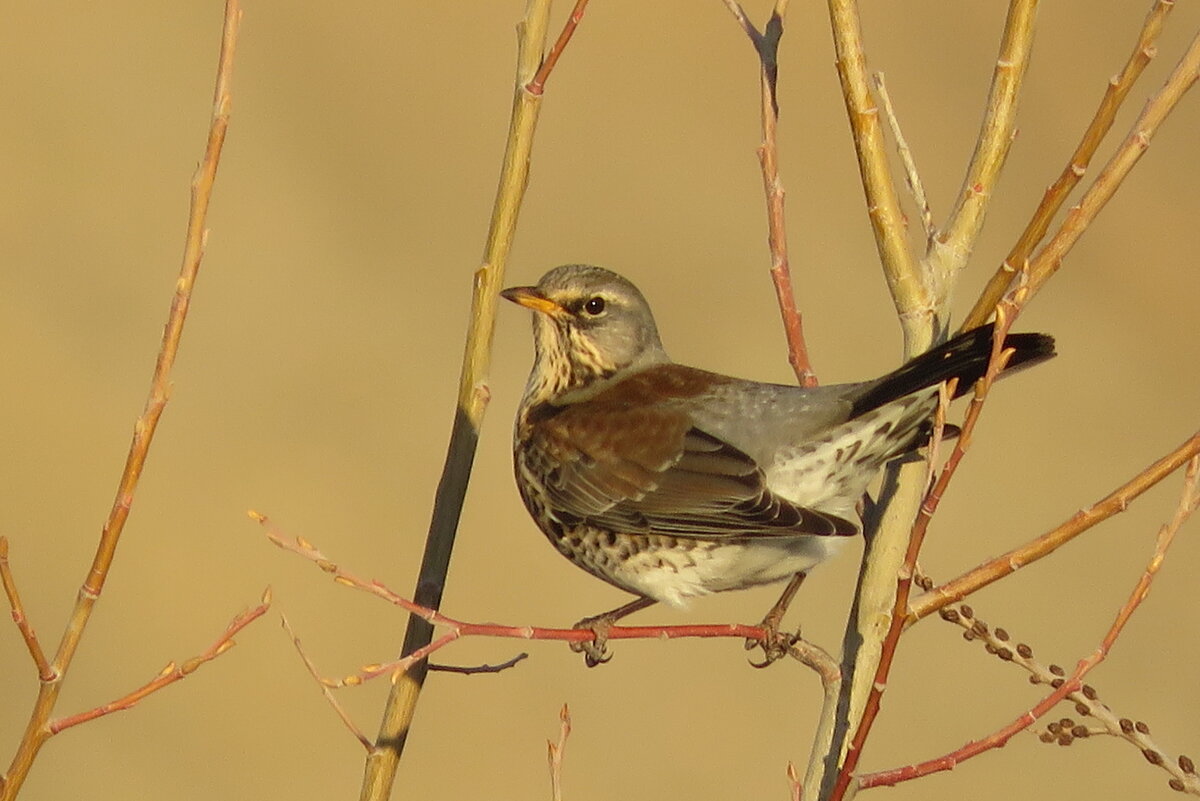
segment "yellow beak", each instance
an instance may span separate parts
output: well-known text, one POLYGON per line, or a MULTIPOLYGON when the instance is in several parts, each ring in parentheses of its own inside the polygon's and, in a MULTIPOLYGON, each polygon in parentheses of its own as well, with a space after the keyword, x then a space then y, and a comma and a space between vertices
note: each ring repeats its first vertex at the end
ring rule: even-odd
POLYGON ((507 288, 500 293, 502 297, 519 305, 552 317, 561 316, 565 310, 558 304, 547 298, 534 287, 528 286, 507 288))

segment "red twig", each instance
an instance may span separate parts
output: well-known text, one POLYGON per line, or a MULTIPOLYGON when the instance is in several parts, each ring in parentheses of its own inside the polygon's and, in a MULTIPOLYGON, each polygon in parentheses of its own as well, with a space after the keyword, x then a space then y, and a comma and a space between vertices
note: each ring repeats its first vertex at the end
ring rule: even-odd
POLYGON ((803 332, 802 318, 796 306, 789 263, 784 206, 785 192, 779 175, 777 138, 778 100, 777 96, 778 48, 783 32, 783 23, 787 0, 778 0, 770 19, 762 32, 755 27, 736 0, 724 1, 753 44, 760 60, 761 113, 763 140, 757 150, 762 172, 767 205, 768 239, 772 263, 770 273, 775 290, 788 344, 789 360, 800 384, 807 387, 816 386, 817 380, 811 365, 803 332))
POLYGON ((1131 617, 1146 597, 1177 531, 1200 504, 1200 457, 1192 457, 1189 463, 1181 497, 1172 519, 1160 528, 1151 558, 1138 582, 1094 652, 1079 662, 1071 676, 1057 684, 1055 690, 1031 709, 989 736, 969 743, 954 751, 932 760, 891 770, 864 775, 858 779, 859 789, 890 785, 936 772, 951 769, 961 762, 994 748, 1001 747, 1016 734, 1027 728, 1070 694, 1081 691, 1083 677, 1105 659, 1131 617))
POLYGON ((69 728, 115 712, 130 709, 145 697, 187 677, 198 668, 224 654, 236 644, 233 637, 269 610, 271 602, 271 592, 269 587, 264 593, 258 606, 235 617, 219 638, 205 651, 180 665, 173 662, 164 667, 156 678, 119 699, 84 712, 50 721, 47 727, 52 735, 69 728))
MULTIPOLYGON (((568 629, 465 622, 447 616, 438 611, 421 606, 397 594, 378 581, 362 579, 328 559, 310 543, 302 538, 291 539, 274 527, 267 517, 256 512, 250 512, 250 516, 262 524, 268 539, 279 547, 308 559, 333 577, 335 582, 372 594, 424 619, 433 625, 445 627, 447 631, 428 645, 399 660, 367 665, 359 672, 338 680, 323 680, 335 686, 355 685, 378 676, 404 670, 461 637, 478 636, 532 640, 548 640, 579 642, 593 640, 595 633, 587 629, 568 629)), ((761 627, 741 624, 700 624, 669 626, 613 626, 608 633, 609 640, 636 639, 716 638, 721 637, 762 640, 766 635, 761 627)))
POLYGON ((524 88, 532 95, 541 95, 544 91, 545 83, 572 37, 582 18, 589 0, 577 0, 575 5, 558 38, 545 58, 541 66, 533 78, 524 88))

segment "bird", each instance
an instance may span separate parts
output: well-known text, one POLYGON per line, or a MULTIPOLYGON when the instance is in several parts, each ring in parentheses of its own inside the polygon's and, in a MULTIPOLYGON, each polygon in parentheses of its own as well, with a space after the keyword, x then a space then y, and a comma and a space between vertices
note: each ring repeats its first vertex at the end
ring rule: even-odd
MULTIPOLYGON (((590 667, 607 660, 606 635, 615 620, 657 602, 683 608, 695 597, 787 581, 792 594, 806 573, 863 530, 857 508, 869 485, 887 462, 927 444, 942 382, 957 377, 957 395, 965 394, 985 372, 994 346, 992 324, 964 332, 874 381, 806 387, 757 382, 674 363, 665 351, 650 306, 635 284, 607 268, 571 263, 549 270, 535 285, 503 289, 504 298, 532 311, 535 359, 515 420, 513 447, 516 484, 528 513, 559 552, 584 571, 636 596, 629 604, 575 624, 594 631, 593 640, 574 644, 590 667)), ((1055 355, 1053 338, 1041 333, 1007 334, 1003 345, 1012 351, 1007 370, 1039 363, 1055 355)), ((763 626, 779 624, 781 598, 763 626)))

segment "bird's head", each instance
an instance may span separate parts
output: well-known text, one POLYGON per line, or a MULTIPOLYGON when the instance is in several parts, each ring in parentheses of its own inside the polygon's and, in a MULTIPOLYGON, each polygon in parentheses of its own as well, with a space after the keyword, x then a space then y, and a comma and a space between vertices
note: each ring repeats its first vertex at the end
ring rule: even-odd
POLYGON ((514 287, 502 291, 502 296, 533 311, 536 356, 529 392, 550 399, 570 391, 582 389, 602 380, 624 372, 667 361, 650 308, 642 294, 631 282, 606 269, 587 265, 564 265, 547 272, 535 286, 514 287))

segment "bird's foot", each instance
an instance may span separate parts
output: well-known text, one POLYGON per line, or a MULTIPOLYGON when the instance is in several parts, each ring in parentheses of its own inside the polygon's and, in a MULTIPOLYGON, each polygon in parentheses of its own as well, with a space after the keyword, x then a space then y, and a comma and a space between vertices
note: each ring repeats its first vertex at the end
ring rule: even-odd
POLYGON ((760 624, 763 631, 762 639, 748 638, 745 643, 745 649, 749 651, 759 647, 763 649, 764 657, 761 662, 750 661, 751 666, 761 669, 767 667, 788 654, 790 648, 802 638, 799 629, 793 634, 780 631, 779 627, 781 615, 768 614, 760 624))
POLYGON ((609 661, 612 657, 607 648, 607 640, 611 629, 616 619, 611 612, 600 615, 585 618, 574 624, 573 629, 590 629, 593 634, 593 639, 571 642, 570 647, 572 651, 584 654, 585 662, 588 667, 594 667, 609 661))

